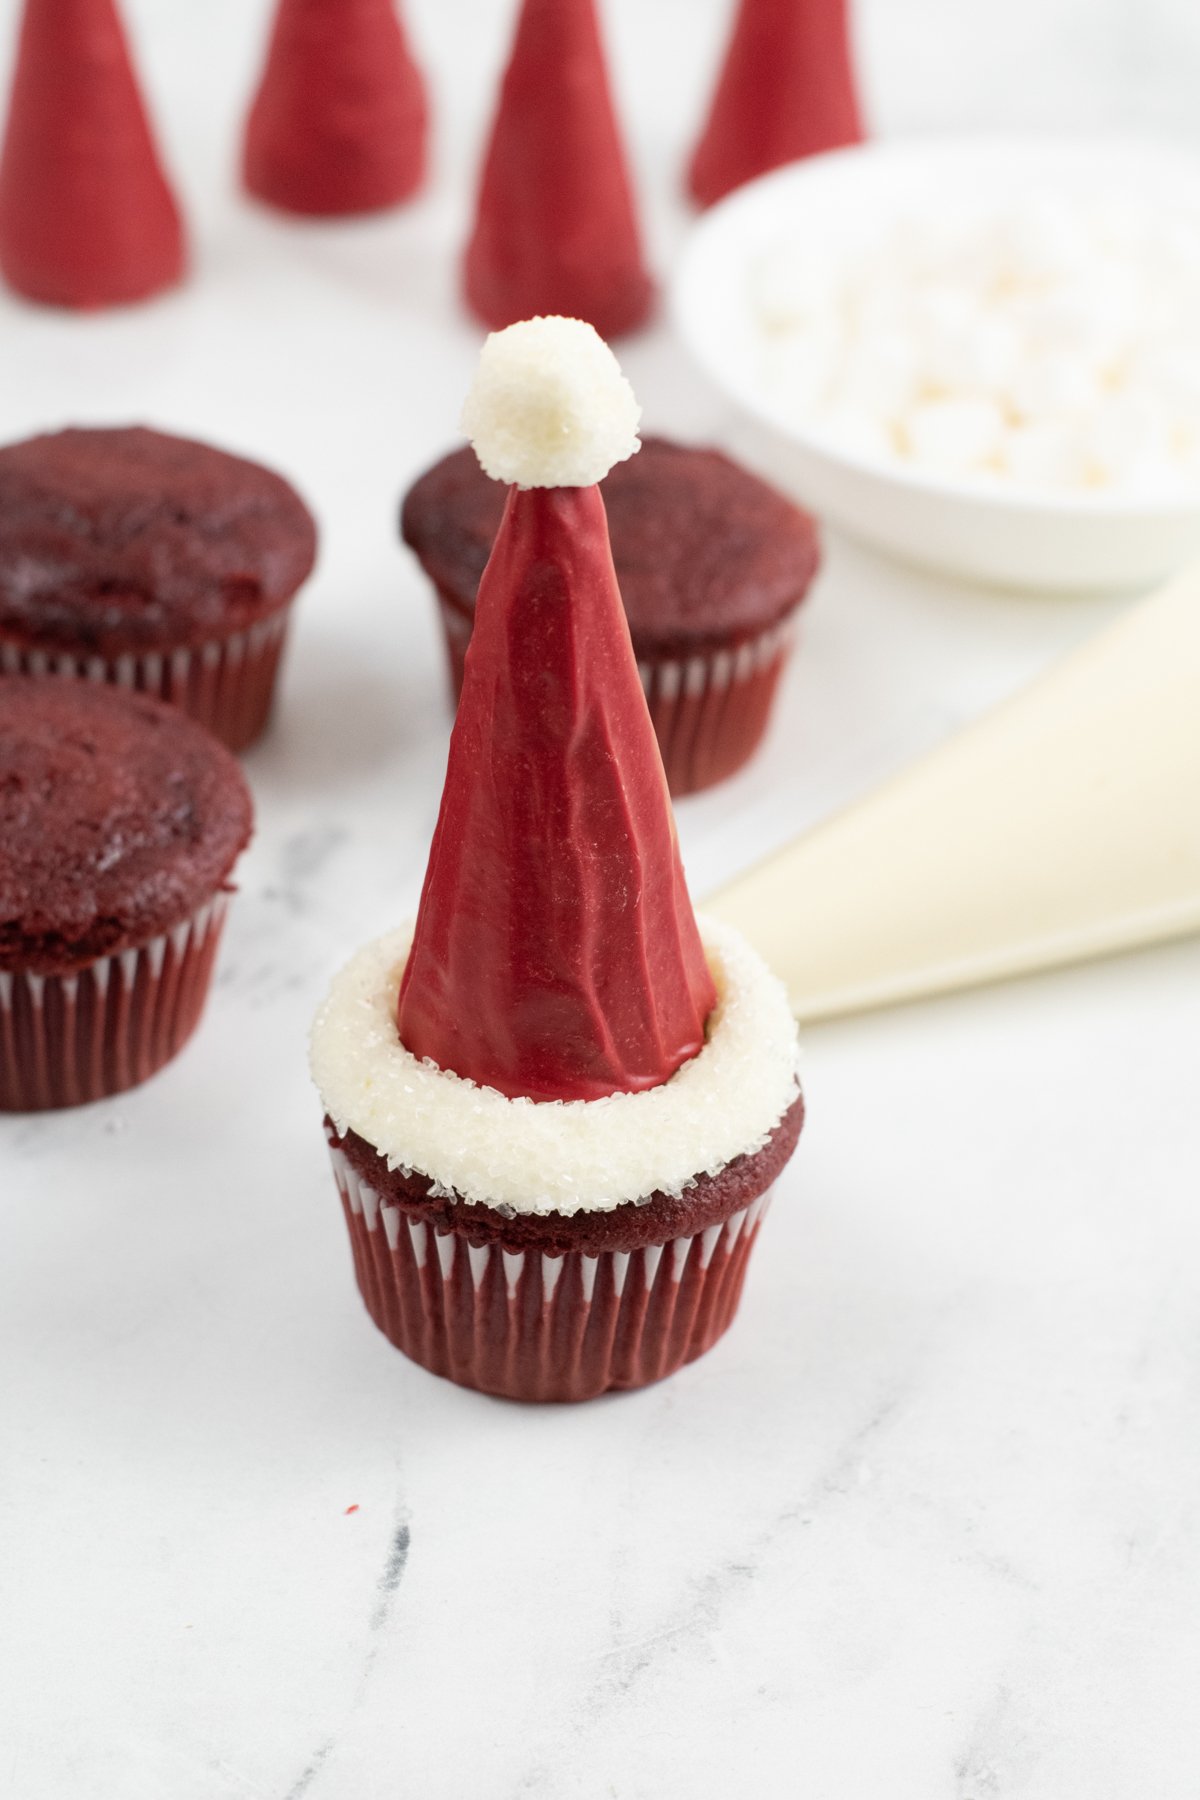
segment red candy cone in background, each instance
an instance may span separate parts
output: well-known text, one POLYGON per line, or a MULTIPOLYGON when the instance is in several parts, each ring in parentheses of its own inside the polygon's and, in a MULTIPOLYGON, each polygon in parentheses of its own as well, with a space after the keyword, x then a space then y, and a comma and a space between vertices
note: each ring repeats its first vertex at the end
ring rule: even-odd
POLYGON ((609 85, 593 0, 524 0, 483 170, 474 230, 465 260, 465 293, 472 310, 494 330, 537 314, 561 314, 586 320, 608 338, 640 325, 652 307, 653 285, 644 267, 631 183, 609 85))
POLYGON ((440 814, 399 1003, 398 1032, 412 1054, 513 1097, 587 1099, 659 1085, 701 1048, 715 995, 685 884, 662 764, 636 666, 613 568, 604 507, 597 487, 513 489, 480 591, 440 814))
POLYGON ((706 207, 746 181, 788 162, 860 141, 864 135, 855 87, 848 18, 848 0, 742 0, 706 125, 690 164, 689 185, 693 198, 706 207))
POLYGON ((0 269, 12 287, 33 300, 87 309, 139 300, 180 280, 185 262, 181 219, 158 155, 114 0, 26 0, 0 166, 0 269))
POLYGON ((243 164, 246 189, 265 202, 293 213, 330 216, 376 210, 397 204, 415 192, 424 175, 428 109, 423 80, 412 56, 393 0, 280 0, 263 75, 247 120, 243 164))

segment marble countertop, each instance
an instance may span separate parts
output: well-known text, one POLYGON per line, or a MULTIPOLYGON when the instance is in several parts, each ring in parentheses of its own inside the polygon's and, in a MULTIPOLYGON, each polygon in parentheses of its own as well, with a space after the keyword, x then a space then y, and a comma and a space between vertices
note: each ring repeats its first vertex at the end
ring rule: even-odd
MULTIPOLYGON (((393 527, 399 492, 453 437, 478 338, 455 304, 453 256, 508 8, 435 0, 408 6, 439 100, 439 163, 431 196, 401 215, 338 229, 292 227, 237 203, 228 188, 233 126, 255 60, 264 6, 131 4, 193 221, 199 275, 179 297, 124 316, 69 320, 0 301, 5 437, 70 420, 146 420, 260 455, 293 475, 321 514, 323 559, 304 600, 276 729, 247 762, 260 810, 208 1017, 187 1053, 144 1090, 82 1112, 0 1120, 0 1793, 8 1800, 760 1800, 1193 1800, 1200 1788, 1200 1511, 1197 1068, 1200 945, 1194 943, 808 1033, 810 1122, 760 1243, 739 1323, 713 1354, 660 1388, 575 1409, 523 1409, 456 1389, 407 1364, 368 1323, 358 1300, 304 1059, 307 1021, 337 962, 414 902, 438 797, 449 720, 433 606, 393 527)), ((1113 602, 1018 600, 939 584, 832 541, 767 749, 744 777, 679 807, 685 857, 698 894, 947 734, 1112 615, 1113 602)), ((1200 80, 1200 29, 1186 4, 876 0, 861 9, 869 88, 885 129, 970 123, 1182 126, 1200 80)), ((674 175, 723 22, 716 0, 612 0, 610 22, 660 267, 683 229, 674 175)), ((651 427, 746 446, 661 327, 624 353, 651 427)))

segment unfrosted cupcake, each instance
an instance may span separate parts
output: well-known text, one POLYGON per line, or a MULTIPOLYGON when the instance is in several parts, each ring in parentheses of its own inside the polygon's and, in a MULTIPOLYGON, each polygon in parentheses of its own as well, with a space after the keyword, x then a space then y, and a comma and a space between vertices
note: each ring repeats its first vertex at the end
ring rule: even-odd
POLYGON ((251 835, 253 804, 236 760, 203 729, 157 700, 92 684, 56 678, 0 677, 0 1110, 35 1110, 73 1105, 122 1091, 147 1078, 178 1052, 198 1022, 207 994, 236 860, 251 835))
POLYGON ((485 468, 512 486, 482 583, 439 817, 416 923, 363 949, 337 979, 312 1031, 312 1059, 361 1292, 374 1322, 412 1359, 465 1385, 523 1400, 571 1400, 654 1381, 707 1350, 730 1324, 772 1185, 793 1150, 803 1120, 793 1022, 783 989, 737 932, 695 920, 683 876, 667 789, 617 587, 598 479, 636 448, 637 406, 607 347, 579 322, 541 318, 489 338, 465 419, 485 468))
POLYGON ((293 599, 315 563, 316 531, 311 514, 291 485, 273 471, 205 444, 138 427, 71 429, 0 447, 0 671, 75 675, 155 695, 180 707, 235 750, 245 749, 261 734, 269 715, 293 599))
MULTIPOLYGON (((737 771, 752 755, 765 732, 775 691, 793 642, 797 612, 819 565, 816 525, 808 514, 719 452, 647 436, 636 456, 615 466, 602 485, 615 567, 642 680, 672 793, 679 796, 708 787, 737 771)), ((400 530, 432 581, 437 594, 455 695, 459 691, 478 587, 505 505, 504 489, 485 475, 469 445, 446 456, 419 478, 403 501, 400 530)))

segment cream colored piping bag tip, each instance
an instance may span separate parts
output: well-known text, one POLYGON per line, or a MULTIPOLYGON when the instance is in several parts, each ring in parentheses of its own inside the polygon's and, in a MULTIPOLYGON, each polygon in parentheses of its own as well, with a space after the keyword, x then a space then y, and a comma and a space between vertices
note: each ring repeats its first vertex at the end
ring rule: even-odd
POLYGON ((1134 948, 1200 930, 1200 565, 1147 598, 1024 690, 874 793, 800 838, 708 899, 703 910, 740 928, 785 982, 799 1019, 819 1020, 1134 948))

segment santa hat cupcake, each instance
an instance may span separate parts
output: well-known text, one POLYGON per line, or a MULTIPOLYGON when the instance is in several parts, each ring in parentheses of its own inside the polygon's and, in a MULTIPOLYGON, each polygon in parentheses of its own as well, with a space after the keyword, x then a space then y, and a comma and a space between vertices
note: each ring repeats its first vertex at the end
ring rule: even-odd
POLYGON ((365 948, 337 978, 313 1028, 312 1057, 363 1298, 377 1325, 416 1362, 473 1388, 530 1401, 579 1399, 656 1380, 709 1348, 731 1321, 772 1184, 794 1148, 804 1113, 796 1075, 796 1031, 782 987, 735 932, 697 921, 687 896, 665 779, 616 583, 598 481, 637 447, 638 407, 610 352, 585 324, 551 317, 515 326, 488 339, 464 420, 484 469, 512 488, 479 596, 440 813, 416 924, 365 948))

